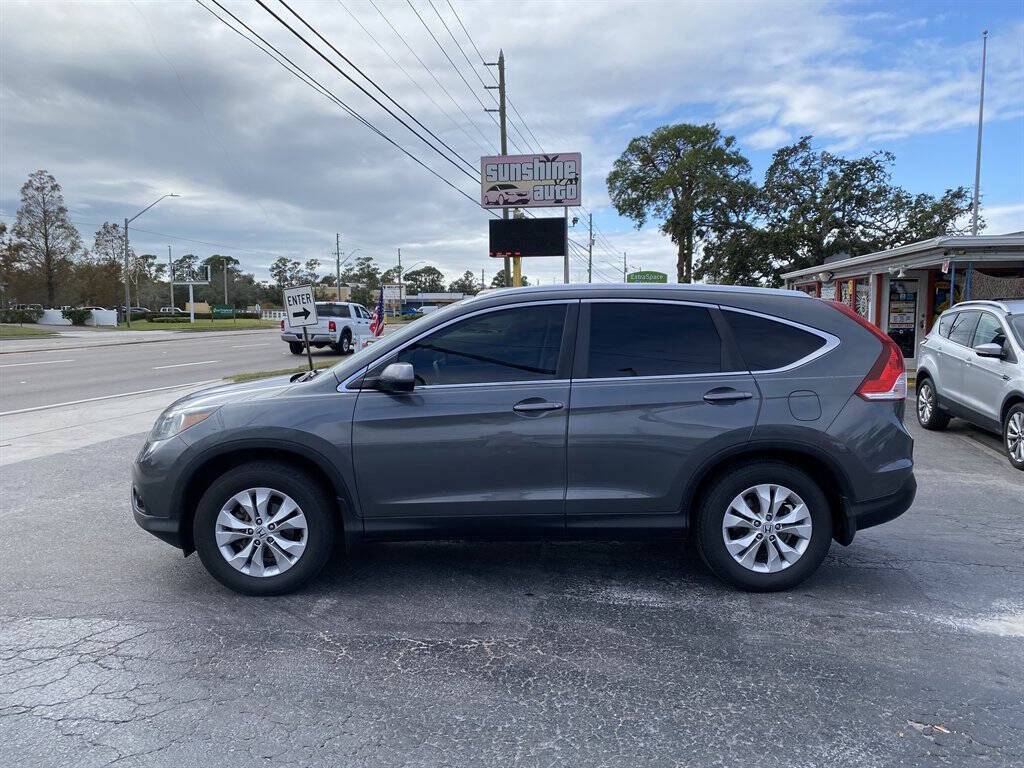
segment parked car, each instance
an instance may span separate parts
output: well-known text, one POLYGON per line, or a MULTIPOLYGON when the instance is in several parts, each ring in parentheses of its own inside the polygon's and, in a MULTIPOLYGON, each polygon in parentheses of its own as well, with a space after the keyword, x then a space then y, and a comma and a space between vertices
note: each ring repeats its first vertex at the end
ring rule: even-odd
POLYGON ((524 204, 529 202, 531 198, 531 194, 529 190, 520 189, 514 184, 503 183, 490 186, 484 195, 486 205, 509 205, 524 204))
POLYGON ((917 374, 917 414, 919 423, 926 429, 944 429, 952 417, 958 417, 1002 436, 1003 448, 1011 464, 1024 471, 1024 299, 1000 301, 973 301, 961 302, 944 312, 922 343, 917 374))
MULTIPOLYGON (((309 339, 310 346, 317 349, 329 347, 340 354, 348 354, 354 350, 354 341, 357 336, 369 334, 371 315, 362 304, 334 302, 315 302, 318 324, 306 328, 309 339)), ((301 328, 291 328, 283 318, 280 322, 281 339, 287 342, 292 353, 297 355, 305 353, 303 332, 301 328)))
POLYGON ((511 288, 464 300, 406 326, 324 372, 219 387, 183 397, 161 415, 134 465, 131 499, 140 526, 189 553, 196 550, 209 572, 224 584, 246 594, 273 594, 295 589, 314 576, 334 553, 336 540, 454 537, 690 537, 714 574, 743 589, 762 591, 792 588, 817 570, 833 540, 850 545, 857 530, 884 523, 908 509, 915 495, 911 438, 903 423, 906 377, 900 347, 849 308, 792 291, 710 286, 583 286, 511 288))
POLYGON ((165 315, 189 315, 189 313, 181 309, 174 307, 165 306, 160 308, 159 313, 165 315))

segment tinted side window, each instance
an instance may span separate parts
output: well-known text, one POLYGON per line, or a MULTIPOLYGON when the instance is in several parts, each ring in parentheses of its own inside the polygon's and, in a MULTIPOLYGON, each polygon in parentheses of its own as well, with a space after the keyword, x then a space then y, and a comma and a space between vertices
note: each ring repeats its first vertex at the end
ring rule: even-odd
POLYGON ((318 317, 333 317, 337 316, 337 308, 335 305, 318 303, 315 306, 318 317))
POLYGON ((337 307, 338 311, 338 317, 348 318, 351 317, 351 313, 349 305, 341 305, 337 307))
POLYGON ((721 371, 722 349, 721 341, 708 310, 700 307, 668 304, 620 303, 591 303, 589 353, 586 377, 593 378, 708 373, 721 371))
POLYGON ((980 313, 976 311, 967 311, 958 314, 952 325, 948 338, 952 341, 965 346, 969 345, 972 339, 973 333, 980 313))
POLYGON ((751 371, 762 371, 783 368, 813 353, 825 345, 826 341, 821 337, 795 327, 766 318, 735 311, 723 311, 724 315, 731 327, 743 360, 751 371))
POLYGON ((999 344, 1001 347, 1006 341, 1006 337, 1002 325, 997 317, 989 313, 985 312, 981 314, 974 336, 973 342, 971 346, 975 347, 982 344, 991 343, 999 344))
POLYGON ((412 363, 419 384, 458 384, 553 379, 556 373, 567 308, 566 304, 550 304, 496 311, 470 318, 438 331, 414 343, 398 354, 397 361, 412 363))

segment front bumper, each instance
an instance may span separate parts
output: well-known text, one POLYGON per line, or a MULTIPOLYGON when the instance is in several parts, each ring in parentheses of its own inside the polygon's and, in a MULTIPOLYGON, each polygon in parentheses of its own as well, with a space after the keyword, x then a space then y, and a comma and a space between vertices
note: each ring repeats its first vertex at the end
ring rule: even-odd
POLYGON ((179 517, 163 517, 147 514, 145 504, 137 486, 133 484, 131 491, 132 510, 135 521, 141 528, 154 535, 169 544, 180 549, 184 549, 181 534, 181 521, 179 517))
POLYGON ((840 530, 836 531, 836 539, 842 544, 849 544, 853 539, 856 531, 876 526, 890 521, 901 515, 910 508, 916 496, 917 484, 913 474, 909 474, 902 484, 895 492, 882 497, 861 502, 854 502, 845 497, 843 499, 844 523, 840 530))

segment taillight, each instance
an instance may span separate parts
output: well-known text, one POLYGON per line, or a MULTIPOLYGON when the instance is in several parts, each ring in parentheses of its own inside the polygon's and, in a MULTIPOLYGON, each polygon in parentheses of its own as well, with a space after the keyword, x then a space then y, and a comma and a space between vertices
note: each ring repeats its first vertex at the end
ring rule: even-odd
POLYGON ((335 332, 336 330, 336 323, 332 320, 333 321, 329 321, 329 331, 331 332, 335 332))
POLYGON ((280 322, 280 328, 282 332, 285 330, 285 321, 282 319, 280 322))
POLYGON ((902 351, 895 341, 845 304, 836 301, 826 300, 827 304, 842 312, 873 334, 882 344, 882 350, 865 378, 858 387, 855 393, 863 399, 873 401, 894 401, 905 400, 907 393, 907 381, 903 355, 902 351))

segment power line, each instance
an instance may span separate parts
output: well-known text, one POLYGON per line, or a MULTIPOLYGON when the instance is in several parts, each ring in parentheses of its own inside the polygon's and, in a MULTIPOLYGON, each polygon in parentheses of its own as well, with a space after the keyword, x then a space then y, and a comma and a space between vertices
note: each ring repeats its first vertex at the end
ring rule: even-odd
MULTIPOLYGON (((481 107, 488 115, 493 122, 497 125, 497 119, 488 109, 476 91, 470 84, 442 44, 424 20, 410 0, 406 0, 408 5, 429 35, 433 40, 451 66, 481 107)), ((512 138, 511 142, 518 151, 522 153, 522 150, 512 138)))
POLYGON ((446 87, 441 82, 434 73, 432 69, 426 64, 423 61, 406 39, 395 27, 388 18, 380 9, 373 0, 369 0, 371 4, 377 12, 389 27, 402 42, 409 51, 448 97, 456 107, 486 142, 493 145, 493 139, 488 139, 475 120, 470 117, 446 87))
MULTIPOLYGON (((262 0, 256 0, 257 4, 273 17, 279 24, 290 32, 310 50, 318 56, 324 59, 334 70, 368 97, 390 116, 396 120, 446 161, 450 163, 472 181, 479 183, 479 178, 473 176, 454 160, 442 152, 428 139, 411 125, 393 113, 388 106, 368 90, 357 83, 353 77, 343 70, 321 50, 307 40, 283 18, 277 14, 262 0)), ((325 42, 341 57, 346 58, 343 54, 307 23, 305 19, 297 13, 283 0, 278 1, 288 9, 315 35, 325 42)), ((223 10, 223 6, 217 3, 218 7, 223 10)), ((465 163, 466 159, 459 157, 465 163)))
POLYGON ((403 73, 444 116, 471 141, 485 154, 489 152, 487 148, 467 130, 465 126, 454 119, 449 112, 444 109, 385 47, 348 7, 342 0, 336 0, 393 64, 399 68, 403 73))
MULTIPOLYGON (((280 60, 253 40, 235 28, 199 0, 195 0, 207 11, 262 52, 270 56, 279 64, 299 79, 322 94, 363 125, 389 143, 452 189, 480 207, 480 201, 469 195, 374 125, 333 93, 278 49, 253 30, 250 26, 233 14, 216 0, 211 1, 260 41, 286 61, 297 71, 293 71, 280 60)), ((496 215, 489 211, 490 215, 496 215)))

